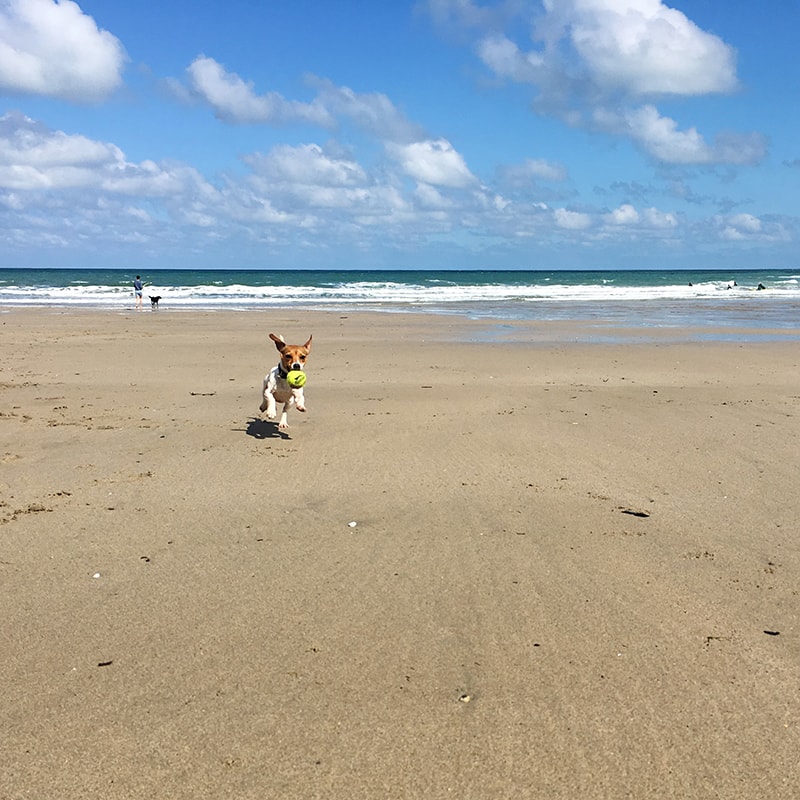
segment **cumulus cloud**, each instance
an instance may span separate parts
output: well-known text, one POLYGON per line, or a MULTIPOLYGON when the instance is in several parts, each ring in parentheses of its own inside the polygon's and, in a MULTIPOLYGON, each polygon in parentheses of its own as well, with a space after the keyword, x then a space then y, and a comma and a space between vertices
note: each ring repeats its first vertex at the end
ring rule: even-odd
POLYGON ((120 165, 123 161, 121 151, 113 145, 95 141, 80 135, 68 135, 59 131, 51 131, 16 111, 0 116, 0 187, 16 190, 62 188, 89 184, 95 182, 96 171, 111 164, 120 165))
POLYGON ((727 215, 720 215, 710 220, 711 227, 720 239, 746 244, 765 243, 784 243, 792 241, 796 236, 791 229, 796 226, 796 221, 791 221, 786 218, 770 216, 758 217, 747 212, 727 215))
POLYGON ((284 182, 335 187, 355 186, 366 182, 366 174, 358 163, 350 159, 337 158, 326 153, 318 144, 306 144, 297 146, 283 145, 275 147, 268 155, 247 155, 244 160, 256 174, 264 177, 273 182, 284 182))
POLYGON ((407 145, 390 144, 387 148, 390 155, 399 162, 404 172, 418 182, 444 187, 463 188, 476 183, 476 179, 469 170, 463 158, 446 139, 417 141, 407 145))
POLYGON ((623 226, 634 225, 638 223, 640 218, 638 213, 632 205, 628 204, 623 204, 606 216, 607 221, 614 225, 623 226))
POLYGON ((554 211, 554 218, 556 225, 560 228, 571 230, 583 230, 591 226, 592 222, 590 215, 580 212, 576 212, 561 208, 554 211))
MULTIPOLYGON (((534 46, 518 44, 510 35, 487 26, 476 46, 478 56, 495 76, 535 87, 534 107, 538 112, 559 117, 568 124, 630 138, 651 157, 668 164, 755 164, 764 158, 767 146, 765 137, 756 133, 720 133, 711 143, 692 125, 682 130, 676 121, 661 114, 653 103, 664 97, 695 97, 715 93, 731 93, 738 88, 735 50, 714 34, 701 29, 682 12, 659 0, 543 0, 543 13, 530 23, 534 46)), ((443 19, 443 7, 449 7, 451 20, 464 19, 462 3, 439 0, 436 14, 443 19)), ((471 15, 473 27, 479 25, 479 16, 471 15)))
POLYGON ((476 49, 481 59, 497 76, 538 84, 541 91, 547 94, 575 90, 580 82, 588 93, 600 91, 634 96, 669 95, 689 96, 718 92, 731 92, 737 88, 736 51, 719 37, 700 28, 683 13, 660 0, 541 0, 541 4, 522 0, 504 0, 483 5, 473 0, 420 0, 418 6, 424 9, 437 25, 449 31, 484 31, 476 49), (514 18, 521 18, 530 28, 536 48, 523 50, 502 32, 514 18), (543 11, 536 19, 531 16, 540 5, 543 11))
POLYGON ((187 69, 190 89, 198 97, 208 104, 219 118, 234 123, 262 123, 281 124, 289 122, 303 122, 328 127, 333 124, 333 118, 319 102, 305 103, 287 100, 276 91, 260 95, 256 93, 252 83, 244 81, 238 74, 227 70, 213 58, 198 56, 187 69))
POLYGON ((487 65, 500 76, 542 84, 539 88, 546 92, 576 90, 578 81, 586 85, 587 93, 622 94, 629 97, 664 95, 690 96, 732 91, 737 87, 735 51, 718 37, 702 30, 678 10, 669 7, 659 0, 544 0, 544 14, 533 25, 533 37, 541 46, 524 53, 504 34, 492 31, 479 43, 478 52, 487 65))
MULTIPOLYGON (((619 128, 629 133, 632 138, 658 159, 671 163, 689 164, 696 163, 709 163, 712 159, 712 152, 699 132, 694 127, 684 131, 678 130, 677 123, 672 119, 660 115, 657 109, 650 104, 621 115, 618 119, 619 128)), ((609 115, 604 119, 610 128, 614 126, 615 115, 609 115)), ((602 119, 602 115, 598 114, 596 119, 602 119)))
POLYGON ((601 130, 627 136, 655 159, 672 164, 704 164, 723 163, 744 165, 757 163, 764 157, 767 147, 766 138, 760 134, 720 134, 711 144, 693 127, 681 131, 676 121, 660 114, 655 106, 648 105, 622 112, 616 112, 601 108, 596 109, 592 118, 594 125, 601 130))
POLYGON ((663 212, 653 207, 645 209, 642 213, 643 220, 645 224, 652 228, 663 229, 675 228, 678 224, 678 219, 674 213, 668 212, 663 212))
POLYGON ((385 141, 402 142, 415 141, 424 138, 425 134, 421 126, 410 121, 392 102, 384 93, 358 93, 347 87, 337 86, 328 80, 313 77, 309 80, 318 90, 317 102, 325 108, 332 116, 349 120, 362 130, 385 141))
POLYGON ((60 131, 51 132, 43 125, 17 112, 9 112, 0 117, 0 164, 8 166, 20 166, 44 169, 69 165, 94 166, 121 158, 121 152, 116 146, 95 141, 81 135, 68 135, 60 131))
POLYGON ((187 86, 175 80, 166 81, 172 92, 183 100, 193 98, 207 104, 222 121, 238 124, 280 124, 299 122, 330 129, 348 121, 367 133, 386 141, 407 142, 418 140, 425 137, 422 127, 412 122, 382 93, 358 93, 348 87, 338 86, 329 80, 312 76, 308 76, 308 84, 317 91, 314 99, 307 103, 288 100, 277 92, 257 93, 253 84, 227 69, 213 58, 199 55, 187 68, 187 86))
POLYGON ((93 18, 83 13, 78 4, 69 0, 0 0, 0 93, 16 95, 28 94, 58 98, 75 102, 96 102, 105 98, 121 85, 123 69, 127 58, 122 44, 110 32, 99 29, 93 18))
POLYGON ((661 211, 653 207, 638 210, 632 204, 624 203, 603 217, 607 225, 622 229, 629 229, 635 227, 642 229, 660 230, 664 231, 678 226, 678 219, 674 213, 661 211))
POLYGON ((281 145, 264 154, 251 154, 243 157, 243 161, 252 171, 244 183, 256 194, 266 198, 277 207, 299 215, 307 211, 333 210, 349 214, 369 215, 382 213, 392 215, 396 210, 408 207, 408 203, 390 183, 376 181, 364 168, 350 157, 330 152, 315 143, 295 146, 281 145))
POLYGON ((134 164, 127 161, 123 152, 115 145, 90 139, 84 136, 55 131, 17 112, 11 112, 0 117, 0 188, 20 192, 90 188, 98 191, 138 196, 166 196, 189 183, 199 186, 205 184, 196 171, 185 167, 167 169, 150 161, 134 164))
POLYGON ((420 207, 427 209, 432 209, 441 210, 453 207, 453 201, 445 197, 434 187, 428 184, 418 184, 414 193, 416 199, 420 207))
POLYGON ((757 233, 761 231, 762 227, 761 220, 750 214, 744 213, 741 213, 730 216, 728 220, 729 225, 744 233, 757 233))
MULTIPOLYGON (((605 214, 583 206, 580 211, 534 203, 531 191, 520 191, 512 201, 474 177, 461 154, 445 139, 385 143, 388 158, 370 168, 337 142, 276 146, 267 151, 241 156, 247 173, 222 175, 212 182, 186 164, 148 160, 133 163, 116 144, 49 128, 17 112, 0 116, 0 235, 4 244, 24 249, 25 243, 42 246, 43 218, 53 247, 63 247, 83 236, 94 242, 129 243, 139 249, 156 245, 196 248, 233 238, 292 247, 323 247, 342 239, 350 246, 407 248, 410 242, 466 230, 501 239, 534 236, 584 242, 639 237, 670 238, 677 223, 675 215, 652 208, 639 210, 626 203, 605 214)), ((564 169, 550 161, 531 159, 512 167, 529 181, 564 179, 564 169)), ((733 215, 714 228, 718 237, 757 236, 747 215, 733 215)))
POLYGON ((538 83, 543 80, 547 72, 547 61, 545 55, 534 51, 525 53, 512 41, 503 34, 495 34, 483 38, 478 44, 477 51, 482 61, 499 77, 506 78, 522 83, 538 83))
POLYGON ((550 14, 563 23, 566 34, 594 81, 604 89, 621 90, 632 95, 670 94, 683 96, 732 91, 737 85, 735 70, 735 51, 718 37, 702 30, 682 13, 657 0, 545 0, 545 6, 550 14))

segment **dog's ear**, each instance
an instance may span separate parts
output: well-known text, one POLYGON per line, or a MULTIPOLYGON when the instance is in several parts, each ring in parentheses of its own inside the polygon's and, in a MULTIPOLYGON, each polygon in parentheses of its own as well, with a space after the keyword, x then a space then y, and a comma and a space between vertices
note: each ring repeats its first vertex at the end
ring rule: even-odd
POLYGON ((270 333, 268 337, 274 341, 278 350, 282 352, 286 346, 282 338, 272 333, 270 333))
POLYGON ((310 350, 311 348, 312 341, 313 335, 310 335, 304 346, 307 350, 310 350))

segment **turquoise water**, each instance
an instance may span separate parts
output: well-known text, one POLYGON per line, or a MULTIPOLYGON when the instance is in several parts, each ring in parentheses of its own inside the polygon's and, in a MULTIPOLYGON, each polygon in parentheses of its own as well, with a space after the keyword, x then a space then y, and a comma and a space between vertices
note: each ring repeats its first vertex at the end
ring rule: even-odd
MULTIPOLYGON (((146 295, 161 295, 160 311, 173 312, 183 310, 245 310, 289 307, 355 311, 360 309, 399 313, 408 311, 453 314, 473 319, 522 320, 572 320, 598 322, 610 326, 676 329, 694 327, 775 329, 794 337, 800 323, 800 270, 708 271, 484 271, 174 270, 142 272, 146 295)), ((16 307, 93 308, 125 311, 133 307, 132 272, 127 270, 0 269, 0 309, 7 311, 16 307)))
MULTIPOLYGON (((279 270, 179 270, 163 269, 141 274, 144 280, 160 286, 233 288, 237 286, 254 288, 263 287, 323 288, 330 289, 343 286, 360 287, 365 291, 370 287, 433 287, 454 291, 459 287, 516 287, 542 291, 556 286, 573 287, 602 287, 663 289, 696 287, 725 286, 733 280, 742 288, 755 287, 760 283, 779 290, 794 290, 800 297, 800 270, 702 271, 676 270, 672 271, 642 270, 596 271, 484 271, 462 270, 425 271, 405 270, 383 271, 279 270)), ((134 276, 133 271, 114 269, 67 270, 63 269, 20 269, 0 268, 0 291, 11 285, 62 288, 82 286, 129 288, 134 276)))

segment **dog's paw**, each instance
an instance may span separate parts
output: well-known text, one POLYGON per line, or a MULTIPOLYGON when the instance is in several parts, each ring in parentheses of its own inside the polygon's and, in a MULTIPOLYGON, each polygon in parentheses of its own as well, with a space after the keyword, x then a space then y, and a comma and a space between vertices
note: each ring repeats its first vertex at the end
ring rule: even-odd
POLYGON ((306 412, 306 406, 302 404, 296 404, 295 408, 296 406, 297 411, 302 412, 306 412))

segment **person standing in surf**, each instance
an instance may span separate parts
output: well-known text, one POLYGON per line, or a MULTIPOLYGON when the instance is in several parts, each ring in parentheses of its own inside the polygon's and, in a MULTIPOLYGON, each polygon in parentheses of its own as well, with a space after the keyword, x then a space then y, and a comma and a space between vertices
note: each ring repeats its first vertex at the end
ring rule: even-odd
POLYGON ((135 305, 137 309, 142 309, 143 293, 143 284, 139 275, 137 275, 134 280, 133 283, 135 298, 135 305))

